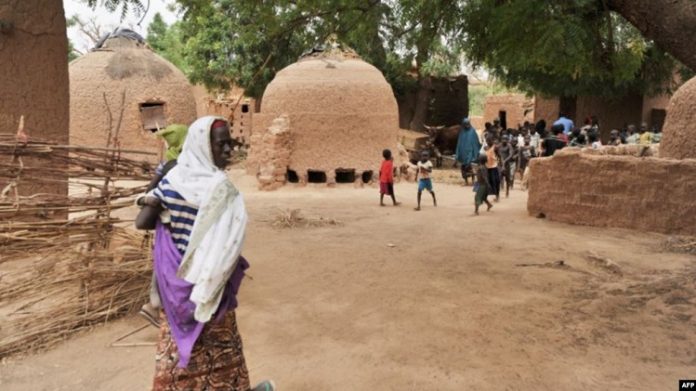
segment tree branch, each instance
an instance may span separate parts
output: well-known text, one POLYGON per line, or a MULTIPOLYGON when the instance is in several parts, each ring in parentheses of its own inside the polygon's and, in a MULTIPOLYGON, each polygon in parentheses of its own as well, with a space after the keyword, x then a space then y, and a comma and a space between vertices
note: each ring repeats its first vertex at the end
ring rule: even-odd
POLYGON ((607 6, 612 10, 620 14, 640 31, 646 38, 654 41, 656 45, 680 61, 686 66, 696 71, 696 50, 694 50, 694 37, 696 37, 696 1, 690 0, 607 0, 607 6))

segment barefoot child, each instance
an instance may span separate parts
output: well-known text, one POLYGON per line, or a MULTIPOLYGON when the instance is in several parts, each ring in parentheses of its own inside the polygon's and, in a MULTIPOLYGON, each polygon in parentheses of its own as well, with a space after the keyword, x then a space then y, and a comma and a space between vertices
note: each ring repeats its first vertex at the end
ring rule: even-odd
POLYGON ((500 175, 498 146, 495 139, 493 137, 489 137, 486 141, 484 151, 487 157, 486 167, 488 171, 488 184, 490 185, 489 194, 494 195, 497 203, 499 200, 500 182, 500 175))
POLYGON ((383 199, 385 194, 391 196, 394 206, 401 204, 396 201, 394 192, 393 183, 393 160, 391 151, 388 149, 383 150, 383 151, 383 156, 384 160, 382 163, 380 170, 380 206, 385 206, 383 199))
POLYGON ((417 165, 416 179, 418 183, 418 189, 417 198, 418 206, 414 209, 418 212, 421 208, 421 196, 423 190, 428 190, 432 196, 434 205, 436 208, 437 204, 435 194, 433 190, 432 183, 430 176, 433 170, 433 166, 429 159, 429 155, 428 151, 423 151, 421 154, 421 159, 417 165))
POLYGON ((476 169, 477 182, 475 186, 475 215, 479 215, 478 211, 481 204, 485 202, 487 206, 488 212, 494 206, 487 200, 488 192, 491 187, 489 183, 488 176, 488 171, 486 168, 487 158, 486 154, 481 154, 479 157, 479 163, 477 171, 476 169))

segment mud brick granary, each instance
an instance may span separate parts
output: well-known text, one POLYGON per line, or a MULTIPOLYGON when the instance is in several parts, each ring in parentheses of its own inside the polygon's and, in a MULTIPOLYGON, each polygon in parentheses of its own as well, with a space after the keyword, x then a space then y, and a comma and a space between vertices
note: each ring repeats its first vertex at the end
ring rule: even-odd
POLYGON ((359 58, 353 51, 332 49, 304 56, 297 62, 281 70, 267 87, 263 96, 260 113, 255 118, 249 158, 247 165, 249 173, 257 176, 262 188, 273 189, 287 182, 312 183, 369 183, 377 179, 383 149, 388 148, 396 153, 398 122, 398 107, 391 87, 378 69, 359 58))
POLYGON ((157 129, 175 123, 188 125, 196 119, 196 107, 192 89, 185 75, 172 64, 153 52, 136 33, 127 31, 124 33, 116 32, 99 47, 70 63, 69 69, 70 81, 70 143, 78 145, 105 146, 111 133, 112 141, 118 127, 118 142, 121 148, 159 152, 162 144, 153 134, 157 129))

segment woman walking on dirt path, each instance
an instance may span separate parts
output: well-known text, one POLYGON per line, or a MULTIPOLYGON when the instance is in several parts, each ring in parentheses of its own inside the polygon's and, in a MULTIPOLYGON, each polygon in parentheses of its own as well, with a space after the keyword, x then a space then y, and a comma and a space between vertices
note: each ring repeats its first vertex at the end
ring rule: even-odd
MULTIPOLYGON (((242 196, 223 171, 228 164, 233 146, 228 123, 224 119, 210 116, 198 119, 190 127, 176 166, 169 171, 144 201, 144 206, 136 219, 137 229, 156 229, 153 257, 158 290, 163 309, 160 313, 160 330, 153 390, 176 390, 180 389, 250 391, 250 383, 234 312, 237 305, 236 295, 249 263, 241 255, 247 220, 247 214, 242 196)), ((254 387, 254 391, 273 391, 273 382, 266 381, 254 387)))

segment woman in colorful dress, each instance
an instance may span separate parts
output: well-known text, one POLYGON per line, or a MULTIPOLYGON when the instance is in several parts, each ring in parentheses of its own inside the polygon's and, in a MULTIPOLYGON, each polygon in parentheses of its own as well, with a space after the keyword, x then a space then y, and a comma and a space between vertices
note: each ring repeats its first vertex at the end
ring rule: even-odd
MULTIPOLYGON (((242 196, 228 178, 224 170, 229 163, 233 146, 228 122, 221 118, 209 116, 198 119, 190 127, 176 165, 142 201, 143 207, 136 219, 137 229, 156 229, 153 257, 158 291, 163 310, 160 315, 161 328, 157 350, 153 390, 220 390, 247 391, 251 389, 234 311, 237 305, 236 296, 248 264, 241 254, 247 222, 247 214, 242 196)), ((252 391, 271 391, 275 389, 272 381, 265 381, 255 387, 252 391)))

